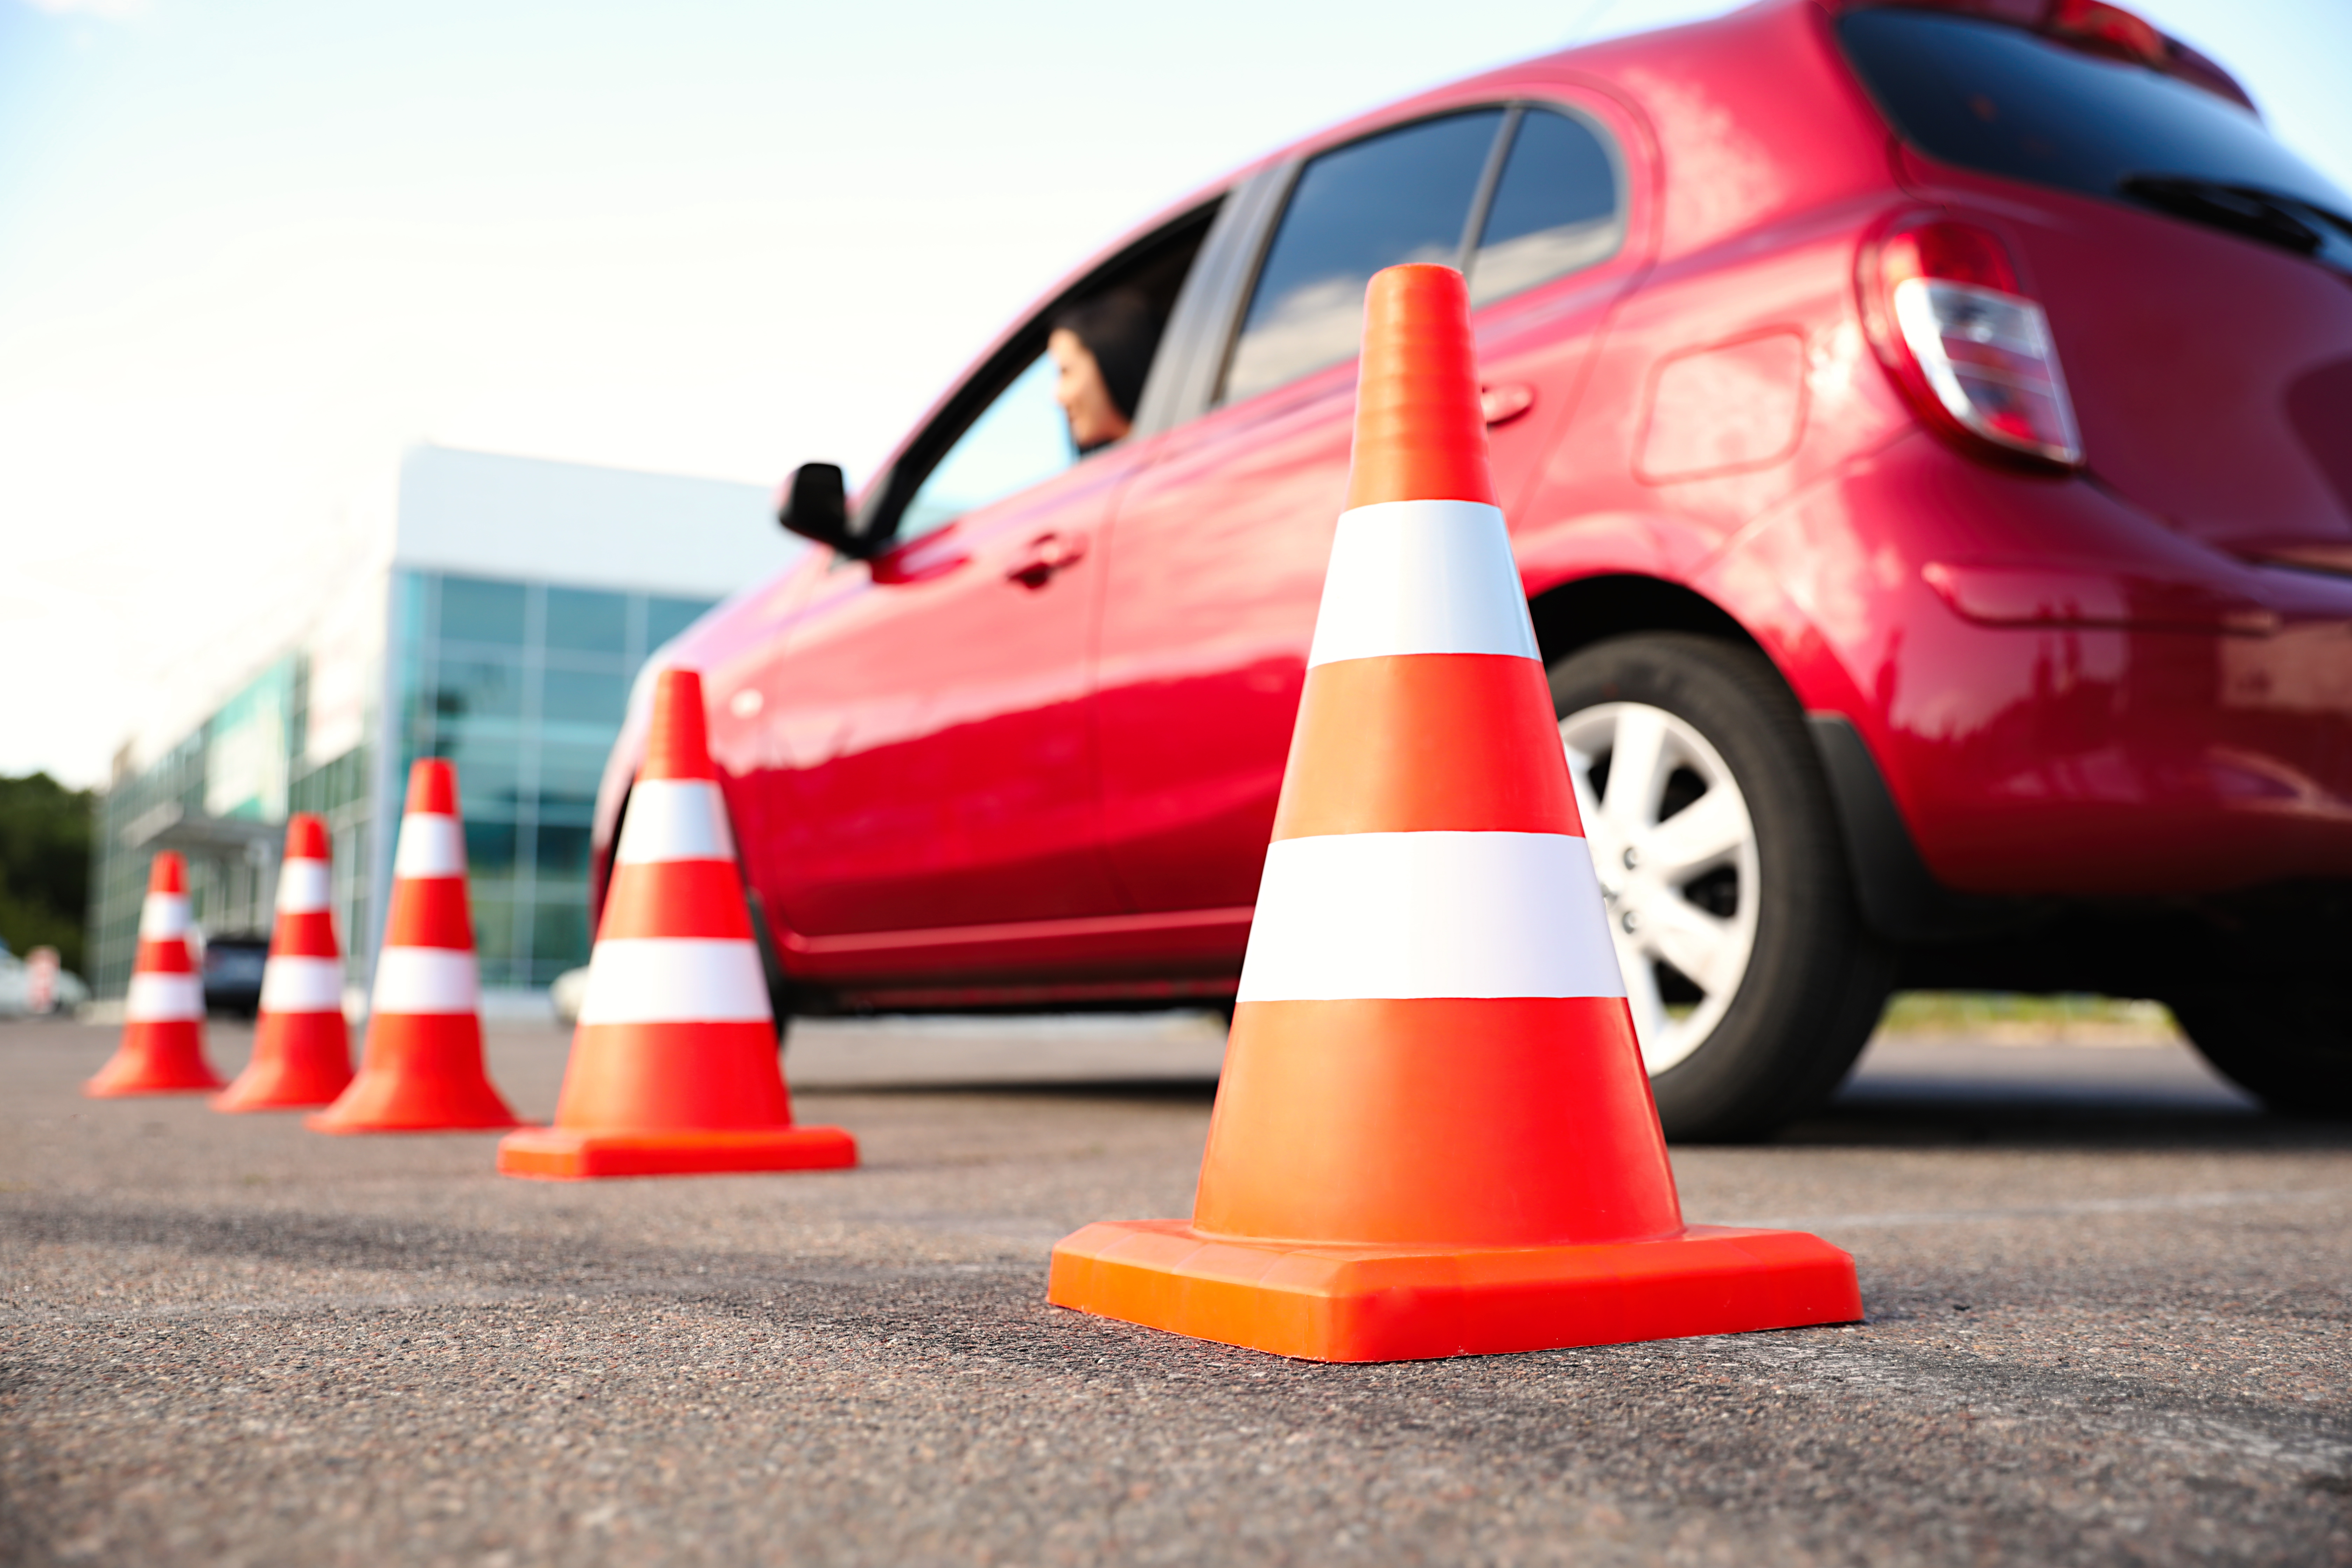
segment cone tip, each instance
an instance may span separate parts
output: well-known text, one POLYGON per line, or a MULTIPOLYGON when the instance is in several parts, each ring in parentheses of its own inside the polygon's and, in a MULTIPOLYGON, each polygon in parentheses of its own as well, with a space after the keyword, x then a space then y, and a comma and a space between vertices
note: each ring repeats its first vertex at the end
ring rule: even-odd
POLYGON ((1407 263, 1377 272, 1368 285, 1355 433, 1347 505, 1350 508, 1402 500, 1449 500, 1497 504, 1489 470, 1466 287, 1461 273, 1448 266, 1407 263))
POLYGON ((405 814, 456 816, 457 796, 454 765, 447 758, 419 758, 413 763, 404 809, 405 814))
POLYGON ((706 711, 698 672, 675 667, 663 669, 657 679, 645 757, 639 777, 657 779, 711 779, 717 777, 709 749, 706 711))
POLYGON ((284 858, 323 860, 328 858, 328 840, 324 823, 320 817, 307 813, 298 813, 289 816, 284 858))
POLYGON ((186 891, 186 877, 184 858, 177 851, 160 851, 152 861, 149 893, 182 894, 186 891))

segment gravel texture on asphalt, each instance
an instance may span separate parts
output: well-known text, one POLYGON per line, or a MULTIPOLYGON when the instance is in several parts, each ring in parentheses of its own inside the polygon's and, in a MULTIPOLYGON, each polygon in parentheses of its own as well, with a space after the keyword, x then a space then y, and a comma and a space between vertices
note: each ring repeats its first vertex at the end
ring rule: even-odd
MULTIPOLYGON (((798 1114, 857 1132, 865 1167, 811 1175, 554 1184, 500 1180, 485 1136, 326 1139, 287 1116, 217 1116, 195 1100, 83 1101, 75 1089, 112 1047, 111 1030, 0 1026, 0 1563, 2352 1563, 2352 1131, 2263 1118, 2174 1046, 2049 1053, 1958 1046, 1878 1050, 1836 1110, 1768 1146, 1675 1151, 1690 1218, 1808 1226, 1857 1255, 1869 1321, 1854 1326, 1426 1363, 1324 1367, 1167 1337, 1049 1308, 1042 1296, 1047 1247, 1087 1219, 1186 1213, 1211 1100, 1203 1077, 988 1085, 989 1062, 1021 1048, 1003 1028, 960 1065, 950 1036, 879 1044, 860 1083, 854 1031, 811 1032, 798 1114)), ((493 1070, 526 1115, 551 1110, 564 1039, 548 1029, 499 1034, 493 1070)), ((248 1035, 215 1025, 215 1065, 236 1067, 248 1035)), ((1180 1027, 1154 1047, 1198 1063, 1180 1027)))

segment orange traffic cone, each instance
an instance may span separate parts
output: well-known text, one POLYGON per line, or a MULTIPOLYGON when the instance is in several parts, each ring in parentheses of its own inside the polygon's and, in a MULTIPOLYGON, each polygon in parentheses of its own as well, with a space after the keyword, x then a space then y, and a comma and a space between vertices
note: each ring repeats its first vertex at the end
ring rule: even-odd
POLYGON ((508 1129, 520 1123, 486 1074, 479 1014, 479 984, 467 900, 466 862, 454 768, 446 760, 427 758, 414 763, 396 849, 384 943, 378 956, 370 1024, 360 1070, 331 1105, 306 1120, 315 1131, 343 1133, 508 1129))
POLYGON ((632 791, 554 1125, 512 1133, 500 1143, 499 1169, 510 1176, 565 1178, 835 1168, 856 1163, 856 1142, 840 1128, 795 1126, 778 1058, 772 1016, 714 767, 709 755, 701 687, 696 672, 667 668, 658 678, 646 756, 632 791))
POLYGON ((254 1048, 249 1062, 226 1090, 213 1099, 213 1109, 234 1112, 323 1106, 332 1101, 352 1080, 348 1028, 342 1007, 343 971, 331 912, 331 871, 326 828, 319 817, 299 813, 289 818, 277 894, 277 924, 264 973, 254 1048))
POLYGON ((1319 1361, 1373 1361, 1531 1350, 1851 1321, 1862 1310, 1851 1258, 1810 1235, 1684 1226, 1503 519, 1488 476, 1464 280, 1450 268, 1405 265, 1377 274, 1369 290, 1349 509, 1339 524, 1192 1219, 1094 1224, 1054 1249, 1048 1299, 1058 1304, 1194 1336, 1319 1361))
POLYGON ((155 856, 139 924, 139 942, 126 1005, 126 1025, 117 1052, 84 1087, 84 1094, 98 1098, 212 1090, 222 1085, 205 1058, 203 1034, 205 1009, 201 980, 194 968, 187 938, 191 921, 184 862, 177 853, 165 851, 155 856))

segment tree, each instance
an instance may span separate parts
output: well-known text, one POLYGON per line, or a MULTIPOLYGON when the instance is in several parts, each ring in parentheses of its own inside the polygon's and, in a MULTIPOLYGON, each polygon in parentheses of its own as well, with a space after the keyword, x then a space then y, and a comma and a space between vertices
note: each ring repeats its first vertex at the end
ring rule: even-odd
POLYGON ((20 777, 0 777, 0 938, 20 957, 35 945, 54 945, 67 969, 82 973, 95 800, 92 792, 68 790, 41 772, 20 777))

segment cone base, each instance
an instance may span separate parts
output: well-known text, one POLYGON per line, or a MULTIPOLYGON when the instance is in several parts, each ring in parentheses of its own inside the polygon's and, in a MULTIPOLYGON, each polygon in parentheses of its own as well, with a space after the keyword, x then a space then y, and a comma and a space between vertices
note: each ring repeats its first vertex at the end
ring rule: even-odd
POLYGON ((840 1127, 793 1126, 751 1131, 707 1131, 533 1129, 513 1133, 500 1142, 497 1167, 503 1175, 550 1180, 574 1180, 659 1175, 737 1173, 854 1167, 858 1156, 854 1138, 840 1127))
POLYGON ((1498 1249, 1324 1247, 1202 1237, 1181 1219, 1092 1224, 1055 1246, 1047 1297, 1055 1305, 1194 1337, 1310 1361, 1400 1361, 1608 1344, 1859 1321, 1863 1310, 1851 1256, 1813 1236, 1795 1232, 1690 1226, 1678 1237, 1629 1243, 1498 1249))
POLYGON ((489 1089, 467 1097, 457 1103, 375 1110, 363 1105, 354 1108, 352 1089, 347 1089, 330 1108, 304 1118, 304 1126, 312 1131, 335 1134, 415 1133, 479 1131, 503 1131, 526 1125, 489 1089))
POLYGON ((229 1113, 314 1109, 331 1105, 348 1087, 353 1075, 346 1058, 311 1064, 252 1064, 209 1102, 214 1110, 229 1113))
POLYGON ((120 1082, 106 1082, 101 1076, 84 1082, 81 1092, 87 1098, 121 1098, 214 1093, 225 1088, 223 1081, 213 1076, 183 1081, 140 1079, 120 1082))

